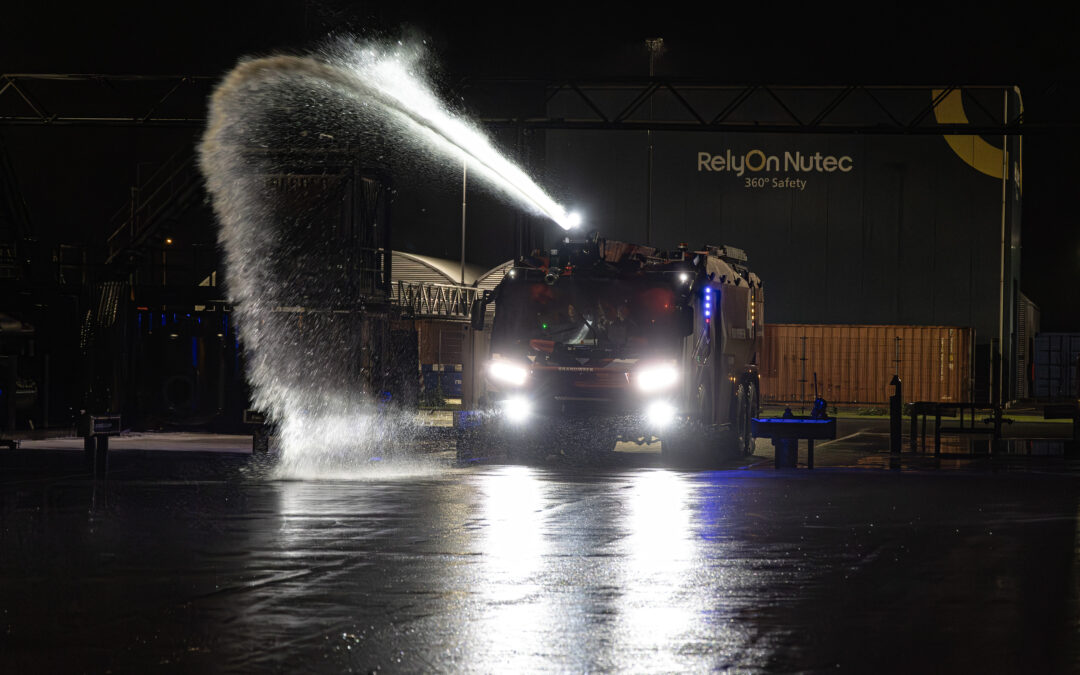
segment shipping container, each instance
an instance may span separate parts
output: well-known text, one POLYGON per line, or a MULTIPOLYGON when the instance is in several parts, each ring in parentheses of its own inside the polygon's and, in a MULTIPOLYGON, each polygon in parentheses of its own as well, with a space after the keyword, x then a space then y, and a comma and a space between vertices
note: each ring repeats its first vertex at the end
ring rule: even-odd
POLYGON ((852 325, 766 324, 760 366, 762 402, 809 402, 815 397, 814 382, 816 376, 818 394, 831 404, 885 405, 892 390, 889 384, 894 374, 901 375, 904 401, 965 401, 970 399, 972 329, 941 326, 852 325))
POLYGON ((1080 396, 1080 334, 1076 333, 1040 333, 1034 338, 1034 397, 1046 399, 1069 398, 1075 399, 1080 396))
POLYGON ((1040 310, 1022 291, 1018 296, 1016 339, 1016 363, 1014 393, 1015 399, 1027 399, 1033 395, 1033 383, 1034 369, 1033 360, 1034 338, 1040 331, 1040 310))
POLYGON ((462 344, 464 337, 464 328, 466 324, 460 321, 455 321, 431 319, 424 319, 415 321, 418 334, 419 352, 419 363, 424 364, 462 364, 462 344))

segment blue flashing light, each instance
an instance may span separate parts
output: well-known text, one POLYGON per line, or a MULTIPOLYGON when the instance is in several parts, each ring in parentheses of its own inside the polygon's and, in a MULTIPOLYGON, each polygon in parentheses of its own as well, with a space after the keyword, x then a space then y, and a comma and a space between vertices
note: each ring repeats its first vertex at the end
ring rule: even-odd
POLYGON ((161 318, 161 325, 164 326, 166 325, 166 317, 165 313, 162 313, 161 318))

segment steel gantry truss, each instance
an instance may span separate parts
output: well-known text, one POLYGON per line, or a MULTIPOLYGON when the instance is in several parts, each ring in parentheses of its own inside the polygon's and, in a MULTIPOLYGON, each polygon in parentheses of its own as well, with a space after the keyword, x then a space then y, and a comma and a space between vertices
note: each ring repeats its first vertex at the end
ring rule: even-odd
MULTIPOLYGON (((776 133, 948 134, 1008 135, 1080 127, 1074 118, 1026 120, 1019 106, 1005 118, 1000 106, 983 103, 993 91, 1012 91, 1012 87, 983 85, 897 86, 728 85, 705 81, 654 77, 637 79, 551 80, 492 78, 462 80, 454 90, 468 100, 470 90, 497 89, 502 85, 533 86, 548 108, 544 114, 527 116, 478 115, 485 126, 542 129, 693 131, 776 133), (935 111, 957 93, 967 102, 972 122, 938 121, 935 111), (845 117, 845 107, 855 104, 874 113, 872 122, 845 117), (555 113, 552 104, 561 100, 570 114, 555 113), (919 100, 916 108, 897 102, 902 96, 919 100)), ((201 127, 205 122, 207 99, 218 77, 181 75, 29 74, 0 74, 0 125, 112 125, 201 127)), ((1044 91, 1056 99, 1070 98, 1071 87, 1054 86, 1044 91)))
MULTIPOLYGON (((537 129, 784 133, 983 135, 1015 135, 1034 130, 1025 122, 1021 106, 1005 114, 999 105, 986 105, 985 99, 1015 90, 1010 86, 993 85, 887 86, 851 85, 726 85, 697 80, 652 78, 628 80, 567 80, 544 82, 546 115, 528 117, 483 117, 488 126, 520 126, 537 129), (956 95, 969 104, 974 122, 939 119, 938 113, 956 95), (850 112, 856 106, 863 112, 850 112)), ((458 87, 467 99, 469 89, 485 89, 527 81, 500 78, 464 80, 458 87)))
POLYGON ((407 314, 419 318, 437 318, 466 320, 470 317, 473 303, 483 290, 475 287, 421 282, 411 282, 399 280, 395 283, 391 300, 397 305, 403 308, 407 314))
POLYGON ((217 77, 207 76, 173 75, 42 74, 2 74, 0 78, 0 125, 29 125, 164 126, 199 127, 205 122, 207 98, 217 77))

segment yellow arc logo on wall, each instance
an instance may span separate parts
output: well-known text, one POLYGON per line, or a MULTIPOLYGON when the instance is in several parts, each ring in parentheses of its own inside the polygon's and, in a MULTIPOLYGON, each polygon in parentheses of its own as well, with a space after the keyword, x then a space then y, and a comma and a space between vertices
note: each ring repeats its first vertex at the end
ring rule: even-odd
MULTIPOLYGON (((946 141, 955 154, 971 167, 984 174, 1000 180, 1002 176, 1003 167, 1009 166, 1007 149, 994 146, 978 135, 943 135, 946 141)), ((934 108, 935 119, 940 124, 969 124, 963 105, 961 90, 952 90, 934 108)), ((1012 164, 1018 191, 1022 185, 1021 163, 1019 159, 1012 164)), ((941 89, 933 89, 931 95, 933 100, 937 100, 945 91, 941 89)))

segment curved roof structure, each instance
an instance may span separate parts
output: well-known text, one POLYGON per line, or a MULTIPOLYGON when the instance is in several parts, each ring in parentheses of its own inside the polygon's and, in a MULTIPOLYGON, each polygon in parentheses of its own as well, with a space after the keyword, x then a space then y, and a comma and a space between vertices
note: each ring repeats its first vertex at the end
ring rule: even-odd
MULTIPOLYGON (((400 281, 444 284, 461 285, 461 265, 459 261, 430 257, 396 250, 392 252, 391 269, 391 278, 393 282, 400 281)), ((466 262, 465 269, 465 285, 472 286, 485 272, 484 268, 466 262)))
POLYGON ((511 259, 489 270, 478 277, 475 284, 479 288, 483 290, 493 290, 502 280, 508 271, 514 264, 514 260, 511 259))

